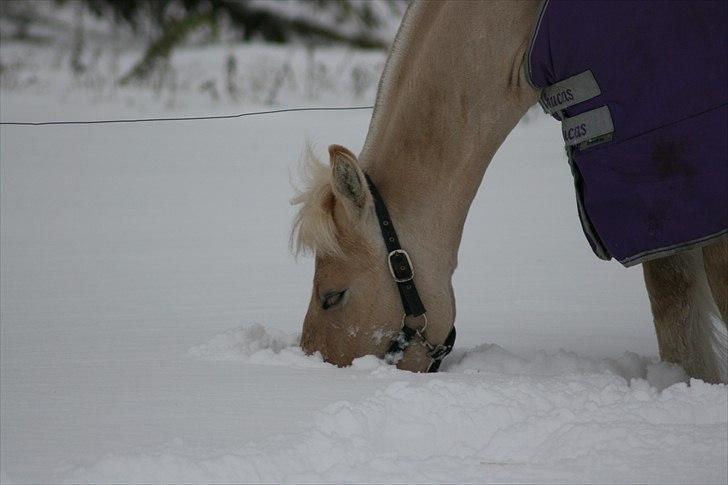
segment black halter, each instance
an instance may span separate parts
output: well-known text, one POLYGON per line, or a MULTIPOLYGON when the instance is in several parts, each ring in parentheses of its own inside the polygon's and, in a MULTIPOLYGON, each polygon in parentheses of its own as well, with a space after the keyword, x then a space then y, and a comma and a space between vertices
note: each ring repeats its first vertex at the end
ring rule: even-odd
POLYGON ((388 253, 388 261, 389 269, 398 287, 404 311, 400 333, 392 340, 384 359, 391 364, 395 364, 403 358, 404 352, 411 344, 413 340, 417 337, 427 350, 427 354, 432 360, 426 372, 435 372, 439 369, 442 359, 452 350, 456 335, 454 326, 450 331, 443 344, 433 345, 426 337, 425 333, 428 323, 425 308, 419 296, 414 280, 414 270, 411 259, 406 251, 401 248, 395 229, 383 200, 371 178, 366 174, 367 182, 374 201, 375 209, 382 234, 388 253), (405 323, 408 316, 417 317, 422 317, 424 323, 419 328, 412 328, 405 323))

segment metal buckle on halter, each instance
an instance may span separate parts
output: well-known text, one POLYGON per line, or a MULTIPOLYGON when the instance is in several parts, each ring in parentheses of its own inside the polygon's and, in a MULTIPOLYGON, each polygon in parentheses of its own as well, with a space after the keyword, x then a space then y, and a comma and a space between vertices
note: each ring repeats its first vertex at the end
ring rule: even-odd
POLYGON ((414 269, 409 255, 404 249, 396 249, 398 250, 391 251, 388 256, 388 263, 390 271, 395 281, 398 283, 406 282, 412 280, 414 276, 414 269))

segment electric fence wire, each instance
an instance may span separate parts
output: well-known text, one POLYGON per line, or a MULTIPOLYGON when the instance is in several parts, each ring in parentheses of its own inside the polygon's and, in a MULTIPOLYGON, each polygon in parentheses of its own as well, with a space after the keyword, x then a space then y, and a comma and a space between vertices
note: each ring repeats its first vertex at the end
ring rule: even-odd
POLYGON ((89 120, 67 121, 18 122, 14 121, 0 121, 0 125, 29 126, 60 125, 76 125, 99 124, 160 122, 204 120, 225 119, 232 119, 250 116, 275 114, 292 112, 315 111, 333 111, 356 110, 372 109, 374 106, 351 106, 349 107, 316 107, 286 108, 270 110, 250 112, 245 112, 237 114, 227 115, 196 116, 184 117, 167 117, 145 118, 123 119, 89 120))

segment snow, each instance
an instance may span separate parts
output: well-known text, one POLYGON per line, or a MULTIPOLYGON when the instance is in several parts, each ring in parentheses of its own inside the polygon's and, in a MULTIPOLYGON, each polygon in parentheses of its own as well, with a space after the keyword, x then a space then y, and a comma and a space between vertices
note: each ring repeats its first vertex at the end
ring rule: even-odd
POLYGON ((517 476, 519 482, 647 481, 684 483, 695 478, 695 466, 706 467, 700 480, 721 481, 722 475, 718 466, 711 475, 711 460, 726 454, 725 444, 713 431, 713 425, 725 417, 726 395, 721 389, 698 382, 676 385, 660 394, 643 381, 628 387, 621 378, 604 374, 543 379, 526 376, 504 376, 496 373, 474 379, 462 380, 434 378, 413 383, 404 380, 393 383, 360 402, 336 402, 314 415, 313 422, 283 444, 278 437, 204 460, 173 451, 141 455, 106 457, 89 469, 75 470, 72 476, 80 481, 112 482, 123 476, 131 481, 308 482, 456 482, 511 481, 517 476))
POLYGON ((246 327, 242 327, 226 332, 211 339, 208 343, 192 347, 189 351, 190 356, 199 358, 203 360, 217 361, 236 360, 252 364, 267 365, 288 365, 298 367, 323 367, 328 366, 319 355, 312 357, 306 356, 298 345, 300 334, 289 334, 279 331, 270 331, 261 325, 256 324, 246 327))
MULTIPOLYGON (((222 121, 96 126, 0 127, 0 483, 285 482, 309 483, 390 482, 726 483, 728 479, 728 388, 687 379, 681 368, 660 362, 640 270, 596 260, 581 233, 557 123, 532 111, 507 139, 489 169, 466 226, 455 283, 458 308, 456 348, 437 375, 415 375, 392 368, 372 356, 357 359, 352 367, 341 370, 303 353, 295 344, 310 293, 312 263, 289 255, 288 234, 292 214, 290 177, 307 139, 323 154, 328 143, 342 143, 356 152, 364 142, 369 111, 296 113, 222 121)), ((144 88, 116 89, 107 84, 90 86, 43 62, 47 52, 2 44, 1 59, 23 58, 27 67, 14 84, 0 84, 1 120, 88 119, 120 116, 218 114, 260 109, 267 90, 256 91, 248 69, 241 69, 239 82, 248 88, 239 100, 197 89, 206 72, 222 87, 224 56, 232 51, 245 67, 265 57, 269 77, 288 59, 295 79, 307 79, 307 52, 267 46, 190 49, 175 55, 177 90, 165 86, 159 96, 144 88)), ((372 103, 375 85, 353 89, 350 74, 356 67, 381 68, 383 55, 330 49, 314 54, 324 68, 311 90, 301 83, 283 87, 276 102, 297 105, 372 103)))

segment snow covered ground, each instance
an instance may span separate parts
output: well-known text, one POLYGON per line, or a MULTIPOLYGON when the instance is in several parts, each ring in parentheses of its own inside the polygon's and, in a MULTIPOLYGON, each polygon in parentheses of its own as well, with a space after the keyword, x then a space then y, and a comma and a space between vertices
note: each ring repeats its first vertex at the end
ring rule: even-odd
MULTIPOLYGON (((323 153, 330 142, 361 149, 370 115, 368 111, 295 113, 222 121, 150 124, 0 128, 0 482, 84 482, 577 482, 727 483, 728 479, 728 388, 685 379, 681 369, 656 362, 656 343, 640 271, 596 260, 581 233, 557 123, 535 112, 510 135, 493 162, 468 219, 455 284, 458 306, 458 343, 439 375, 416 375, 395 370, 368 356, 350 368, 338 369, 303 355, 295 342, 309 298, 312 261, 295 262, 288 250, 290 176, 307 138, 323 153)), ((189 49, 175 57, 176 81, 157 90, 117 90, 101 78, 71 79, 35 50, 4 45, 0 60, 31 66, 1 86, 1 120, 84 119, 145 115, 221 114, 261 108, 286 61, 292 67, 272 101, 278 105, 369 104, 377 81, 365 77, 382 66, 383 55, 335 50, 316 53, 267 47, 189 49), (225 92, 223 60, 231 51, 239 61, 240 100, 225 92), (216 99, 205 80, 211 76, 220 94, 216 99)))

